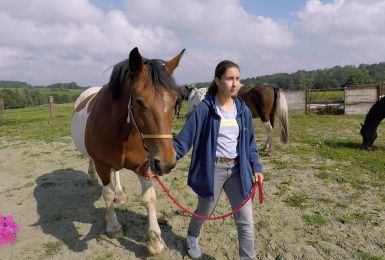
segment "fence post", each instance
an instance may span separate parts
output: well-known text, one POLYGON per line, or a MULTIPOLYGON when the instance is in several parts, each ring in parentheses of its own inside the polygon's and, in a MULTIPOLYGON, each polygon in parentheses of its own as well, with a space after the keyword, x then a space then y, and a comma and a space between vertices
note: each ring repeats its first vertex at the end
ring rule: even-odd
POLYGON ((380 98, 381 94, 381 87, 379 84, 376 86, 377 94, 377 102, 380 98))
POLYGON ((54 102, 54 98, 53 96, 49 96, 49 106, 50 116, 53 117, 55 116, 56 112, 56 107, 54 102))
POLYGON ((2 99, 0 99, 0 118, 2 118, 4 114, 4 100, 2 99))
POLYGON ((309 92, 307 88, 305 91, 305 115, 307 115, 309 110, 308 105, 309 93, 307 92, 309 92))

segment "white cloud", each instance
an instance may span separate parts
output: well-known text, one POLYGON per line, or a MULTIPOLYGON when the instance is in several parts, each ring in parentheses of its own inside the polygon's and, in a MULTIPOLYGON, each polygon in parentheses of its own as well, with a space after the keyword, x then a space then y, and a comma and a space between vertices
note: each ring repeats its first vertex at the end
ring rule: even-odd
POLYGON ((112 65, 127 57, 132 47, 139 46, 141 53, 152 54, 158 49, 169 54, 175 51, 179 41, 171 31, 162 27, 136 26, 130 24, 124 14, 117 10, 105 14, 101 11, 84 0, 67 0, 62 2, 45 0, 35 0, 31 1, 0 1, 0 55, 1 59, 0 64, 2 68, 7 67, 7 70, 0 71, 0 79, 22 80, 35 84, 49 84, 59 81, 70 81, 77 80, 78 84, 89 85, 100 85, 109 79, 105 74, 102 80, 94 75, 99 74, 112 65))
POLYGON ((261 47, 269 49, 282 48, 292 45, 292 37, 290 32, 286 25, 276 22, 269 18, 247 14, 241 7, 239 0, 214 0, 210 1, 194 0, 187 0, 182 2, 178 0, 168 0, 165 7, 165 1, 159 0, 127 0, 127 17, 135 24, 147 24, 153 26, 160 24, 165 27, 170 28, 181 38, 188 40, 199 41, 209 45, 229 47, 243 46, 244 47, 261 47))
POLYGON ((184 48, 188 49, 174 75, 178 83, 186 83, 208 81, 212 79, 216 64, 223 59, 230 59, 240 64, 242 77, 249 77, 280 72, 291 72, 301 69, 311 69, 337 65, 368 63, 384 61, 385 51, 382 47, 385 42, 385 15, 385 0, 334 0, 328 1, 308 0, 303 10, 299 10, 296 16, 282 20, 276 20, 259 14, 255 15, 249 13, 241 7, 240 0, 123 0, 125 9, 105 11, 91 4, 90 0, 69 0, 63 1, 41 0, 0 0, 0 79, 25 81, 32 84, 50 84, 61 81, 75 81, 82 85, 101 85, 109 79, 110 70, 105 71, 110 66, 128 57, 130 50, 137 46, 144 57, 151 58, 171 59, 184 48))
POLYGON ((298 14, 305 32, 315 36, 324 41, 328 41, 333 44, 343 46, 354 48, 382 48, 385 42, 385 15, 385 1, 381 0, 337 0, 327 3, 317 0, 312 0, 307 2, 305 9, 298 14))
POLYGON ((192 0, 180 1, 142 0, 126 1, 127 10, 116 10, 106 13, 86 0, 68 0, 64 1, 36 0, 25 1, 17 0, 2 0, 0 4, 0 35, 5 36, 0 38, 0 66, 6 66, 7 70, 0 72, 0 79, 24 80, 34 84, 49 84, 60 80, 67 81, 78 80, 82 85, 100 84, 106 81, 107 77, 102 82, 92 72, 100 73, 106 68, 127 57, 129 52, 133 47, 138 46, 142 54, 149 58, 170 59, 183 48, 187 48, 187 55, 192 59, 184 64, 184 57, 181 63, 187 72, 176 71, 176 78, 182 82, 202 81, 211 79, 212 70, 221 57, 240 60, 251 53, 262 53, 266 51, 287 48, 293 44, 293 38, 289 29, 286 25, 266 17, 249 15, 240 6, 239 0, 216 0, 210 1, 192 0), (18 72, 12 74, 12 68, 18 72), (20 71, 21 66, 25 72, 20 71))

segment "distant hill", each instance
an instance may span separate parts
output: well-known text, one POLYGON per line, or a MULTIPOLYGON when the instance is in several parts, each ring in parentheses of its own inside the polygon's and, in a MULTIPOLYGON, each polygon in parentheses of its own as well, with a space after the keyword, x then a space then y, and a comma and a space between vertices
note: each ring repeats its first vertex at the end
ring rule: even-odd
POLYGON ((0 80, 0 88, 22 88, 31 87, 33 86, 25 82, 17 81, 10 81, 0 80))
POLYGON ((81 86, 77 85, 77 83, 75 82, 71 82, 69 83, 57 83, 50 85, 47 86, 47 88, 56 88, 71 89, 75 89, 84 88, 81 86))

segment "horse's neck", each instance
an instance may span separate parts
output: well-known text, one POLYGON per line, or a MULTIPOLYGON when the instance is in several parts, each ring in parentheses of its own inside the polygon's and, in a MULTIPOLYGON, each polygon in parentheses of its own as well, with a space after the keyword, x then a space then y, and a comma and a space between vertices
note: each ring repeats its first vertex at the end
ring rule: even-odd
POLYGON ((385 109, 384 104, 385 106, 385 100, 375 104, 370 110, 365 119, 364 125, 369 128, 373 128, 376 129, 381 122, 385 117, 385 109))

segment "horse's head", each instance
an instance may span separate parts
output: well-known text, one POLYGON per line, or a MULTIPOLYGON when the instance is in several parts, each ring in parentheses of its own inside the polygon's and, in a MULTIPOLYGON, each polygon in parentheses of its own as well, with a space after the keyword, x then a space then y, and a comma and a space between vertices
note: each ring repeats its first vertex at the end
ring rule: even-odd
POLYGON ((180 87, 180 91, 182 99, 187 101, 191 90, 189 88, 187 85, 183 85, 185 86, 180 87))
POLYGON ((173 146, 173 138, 171 130, 174 108, 177 97, 177 87, 172 76, 173 71, 178 65, 183 54, 184 50, 174 58, 168 62, 157 60, 149 60, 142 57, 136 47, 131 52, 127 63, 128 69, 121 68, 119 72, 115 77, 121 83, 113 93, 114 99, 119 98, 119 95, 127 96, 128 112, 127 122, 141 135, 143 146, 148 151, 148 158, 152 171, 159 175, 170 172, 175 167, 176 161, 176 155, 173 146))
POLYGON ((361 136, 362 134, 363 140, 361 148, 366 150, 370 150, 373 148, 373 144, 377 137, 377 134, 375 129, 371 129, 363 124, 361 124, 361 128, 360 132, 361 136))

